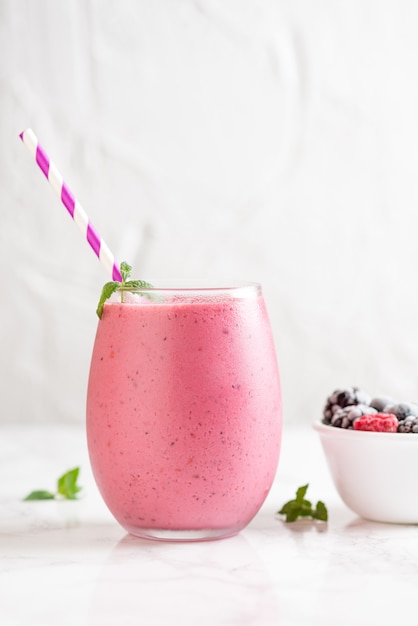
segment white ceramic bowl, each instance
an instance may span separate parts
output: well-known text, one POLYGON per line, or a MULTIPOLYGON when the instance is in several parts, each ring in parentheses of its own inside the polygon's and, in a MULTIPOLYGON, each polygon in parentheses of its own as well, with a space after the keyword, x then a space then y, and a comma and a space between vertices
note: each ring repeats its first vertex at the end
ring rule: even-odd
POLYGON ((418 524, 418 435, 412 434, 367 432, 344 429, 326 425, 318 421, 313 424, 314 429, 318 432, 334 484, 342 500, 353 512, 366 519, 382 522, 418 524))

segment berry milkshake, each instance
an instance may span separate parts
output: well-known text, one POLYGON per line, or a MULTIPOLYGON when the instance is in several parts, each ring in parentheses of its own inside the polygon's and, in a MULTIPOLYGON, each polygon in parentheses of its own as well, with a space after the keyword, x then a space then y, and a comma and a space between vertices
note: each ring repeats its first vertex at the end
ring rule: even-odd
POLYGON ((149 289, 129 302, 106 302, 98 326, 90 370, 87 405, 87 435, 91 464, 98 487, 110 511, 127 531, 138 536, 174 540, 208 539, 233 535, 247 525, 264 502, 272 483, 278 463, 281 435, 281 394, 275 350, 266 308, 259 285, 246 282, 242 285, 219 289, 149 289))

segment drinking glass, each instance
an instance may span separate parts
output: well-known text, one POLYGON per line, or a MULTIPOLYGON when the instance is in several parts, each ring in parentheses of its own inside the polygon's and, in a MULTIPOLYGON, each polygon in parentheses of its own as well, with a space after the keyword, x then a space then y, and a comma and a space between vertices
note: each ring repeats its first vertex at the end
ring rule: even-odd
POLYGON ((225 286, 172 284, 165 281, 150 288, 127 292, 121 288, 114 299, 105 303, 102 317, 99 321, 92 355, 87 396, 87 440, 92 470, 99 490, 112 515, 129 533, 144 538, 172 541, 208 540, 235 535, 248 524, 261 507, 270 489, 277 469, 281 439, 281 390, 274 342, 261 286, 250 282, 229 283, 225 286))

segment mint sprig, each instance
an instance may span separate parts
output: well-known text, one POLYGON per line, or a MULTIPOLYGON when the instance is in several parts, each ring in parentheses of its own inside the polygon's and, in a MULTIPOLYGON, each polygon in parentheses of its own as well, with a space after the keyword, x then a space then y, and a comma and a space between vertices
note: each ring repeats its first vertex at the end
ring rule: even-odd
POLYGON ((77 499, 77 495, 83 489, 77 483, 80 468, 76 467, 66 472, 57 479, 57 488, 56 492, 52 492, 44 490, 35 490, 28 494, 24 499, 24 501, 43 500, 50 500, 59 498, 71 500, 77 499))
POLYGON ((112 281, 108 282, 103 286, 96 312, 100 320, 103 314, 104 304, 119 287, 122 291, 121 292, 122 301, 123 303, 123 297, 124 291, 132 291, 140 289, 145 289, 152 288, 152 285, 142 280, 129 280, 132 268, 128 263, 122 262, 120 266, 120 270, 122 277, 122 281, 112 281))
POLYGON ((278 512, 279 515, 285 515, 286 517, 285 522, 293 522, 302 517, 309 517, 313 519, 326 522, 328 519, 328 512, 326 506, 322 501, 318 501, 315 508, 312 507, 312 503, 308 500, 305 497, 309 484, 299 487, 296 492, 296 498, 285 503, 278 512))

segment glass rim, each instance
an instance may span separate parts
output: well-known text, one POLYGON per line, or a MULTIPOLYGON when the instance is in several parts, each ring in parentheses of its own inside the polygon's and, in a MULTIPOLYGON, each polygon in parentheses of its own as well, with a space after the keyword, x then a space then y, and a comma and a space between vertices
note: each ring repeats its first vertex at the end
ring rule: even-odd
POLYGON ((184 279, 180 280, 174 279, 152 279, 147 281, 148 285, 144 287, 118 286, 116 292, 147 293, 159 292, 172 293, 180 292, 187 293, 198 292, 212 294, 222 292, 233 292, 245 290, 250 290, 261 291, 262 286, 259 282, 242 280, 217 281, 206 279, 201 280, 191 279, 184 279))

